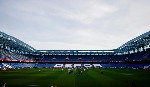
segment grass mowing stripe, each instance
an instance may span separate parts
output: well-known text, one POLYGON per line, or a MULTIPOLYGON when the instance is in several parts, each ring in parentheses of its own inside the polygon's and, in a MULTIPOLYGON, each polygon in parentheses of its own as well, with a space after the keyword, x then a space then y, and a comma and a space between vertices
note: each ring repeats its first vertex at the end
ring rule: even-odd
POLYGON ((101 87, 126 87, 130 84, 127 84, 118 79, 117 79, 113 77, 117 77, 117 74, 113 73, 114 72, 110 73, 104 70, 101 70, 105 73, 103 74, 99 73, 102 71, 99 69, 95 69, 90 71, 93 72, 94 76, 93 74, 92 76, 90 72, 89 75, 90 76, 93 78, 97 79, 97 80, 101 87))
POLYGON ((37 71, 40 69, 36 68, 38 69, 19 69, 4 71, 0 71, 0 80, 2 80, 6 82, 6 87, 27 87, 35 85, 41 87, 49 87, 52 85, 58 85, 58 87, 131 87, 132 80, 136 82, 134 83, 138 86, 136 87, 149 87, 150 78, 150 71, 140 70, 122 69, 89 69, 88 71, 84 72, 83 71, 83 75, 78 76, 78 71, 77 69, 76 73, 70 75, 67 73, 67 69, 63 69, 65 70, 63 71, 60 69, 56 69, 40 68, 41 72, 37 71), (100 73, 101 70, 105 73, 103 74, 100 73))

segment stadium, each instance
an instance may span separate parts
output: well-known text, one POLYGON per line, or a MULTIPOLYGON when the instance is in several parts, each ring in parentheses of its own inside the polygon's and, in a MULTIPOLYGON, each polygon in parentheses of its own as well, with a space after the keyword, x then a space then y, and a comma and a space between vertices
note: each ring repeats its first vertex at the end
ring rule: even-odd
POLYGON ((57 87, 110 87, 149 87, 150 75, 150 38, 150 31, 136 37, 119 47, 115 49, 109 50, 37 50, 24 42, 14 37, 3 32, 0 32, 0 67, 1 71, 0 78, 7 83, 7 87, 24 87, 33 86, 48 87, 52 86, 57 87), (67 69, 72 69, 72 74, 68 73, 67 69), (82 75, 79 74, 80 70, 83 71, 82 75), (107 83, 111 83, 108 86, 107 83))
POLYGON ((150 0, 0 0, 0 87, 150 87, 150 15, 150 0))

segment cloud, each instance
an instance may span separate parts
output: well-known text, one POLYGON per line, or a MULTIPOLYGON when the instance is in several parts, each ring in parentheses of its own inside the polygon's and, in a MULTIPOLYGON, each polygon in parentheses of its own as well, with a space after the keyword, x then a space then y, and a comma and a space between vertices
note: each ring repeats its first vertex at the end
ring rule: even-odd
POLYGON ((107 4, 96 1, 86 1, 88 2, 83 2, 78 4, 77 2, 77 4, 73 4, 73 7, 68 9, 68 8, 59 7, 59 10, 57 7, 56 11, 57 9, 60 13, 62 17, 63 16, 68 19, 72 19, 71 20, 87 24, 91 23, 96 20, 104 17, 108 15, 109 14, 113 13, 113 12, 117 11, 117 8, 115 6, 107 5, 107 4))
POLYGON ((131 0, 114 0, 116 1, 108 0, 58 0, 29 0, 21 1, 16 0, 12 1, 0 1, 0 30, 9 34, 16 37, 32 46, 37 49, 94 49, 113 49, 118 47, 128 41, 148 31, 150 27, 150 9, 149 0, 135 0, 137 1, 131 0))
MULTIPOLYGON (((69 20, 83 23, 88 24, 93 22, 94 21, 104 17, 116 11, 117 11, 118 8, 114 6, 110 5, 107 4, 101 1, 93 0, 88 0, 85 2, 84 0, 74 1, 76 0, 71 1, 67 1, 68 4, 67 4, 63 2, 64 5, 61 5, 57 4, 57 1, 44 1, 46 2, 39 0, 40 1, 35 1, 31 0, 33 1, 27 1, 11 2, 13 3, 8 5, 10 6, 7 8, 6 9, 6 14, 16 18, 17 19, 26 21, 31 22, 37 22, 41 21, 45 23, 48 22, 50 22, 51 17, 56 17, 58 16, 69 20)), ((8 6, 7 3, 6 5, 8 6)))

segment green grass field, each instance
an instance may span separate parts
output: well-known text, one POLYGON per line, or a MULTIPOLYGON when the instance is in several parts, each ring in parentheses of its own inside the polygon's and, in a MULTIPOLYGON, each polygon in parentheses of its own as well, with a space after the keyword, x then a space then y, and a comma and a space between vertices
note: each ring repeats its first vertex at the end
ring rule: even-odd
POLYGON ((52 69, 40 68, 41 72, 37 71, 40 69, 35 68, 33 69, 17 69, 4 71, 0 71, 0 80, 1 80, 7 83, 6 86, 7 87, 53 87, 51 86, 56 87, 53 85, 57 85, 57 87, 132 87, 131 84, 134 83, 135 83, 136 87, 150 87, 150 71, 142 70, 121 69, 90 69, 79 76, 78 74, 78 70, 74 71, 73 73, 69 75, 66 68, 62 71, 61 69, 52 69), (105 73, 103 74, 100 73, 101 70, 105 73))

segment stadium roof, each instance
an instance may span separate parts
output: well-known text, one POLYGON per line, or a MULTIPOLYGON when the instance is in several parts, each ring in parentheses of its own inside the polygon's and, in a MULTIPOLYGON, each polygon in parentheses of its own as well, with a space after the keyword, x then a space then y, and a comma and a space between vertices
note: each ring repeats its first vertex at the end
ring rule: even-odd
POLYGON ((56 55, 54 54, 60 55, 58 54, 63 55, 112 55, 121 53, 122 54, 127 54, 131 52, 132 51, 139 50, 139 48, 145 49, 150 48, 150 31, 147 32, 129 41, 116 49, 108 50, 98 50, 100 49, 96 50, 37 50, 25 43, 16 38, 5 33, 0 31, 0 44, 4 46, 9 46, 5 48, 11 47, 9 48, 13 49, 18 50, 18 51, 26 53, 26 52, 29 53, 33 53, 33 52, 37 54, 41 54, 42 52, 42 55, 56 55))
POLYGON ((34 52, 37 50, 35 49, 22 41, 16 38, 5 33, 0 31, 0 43, 1 45, 4 44, 8 46, 13 48, 14 49, 19 50, 17 51, 30 52, 34 52))
POLYGON ((127 42, 116 49, 116 52, 124 53, 125 52, 130 53, 128 52, 135 50, 133 51, 138 50, 141 48, 143 49, 141 50, 148 48, 150 48, 150 31, 149 31, 145 33, 127 42))

